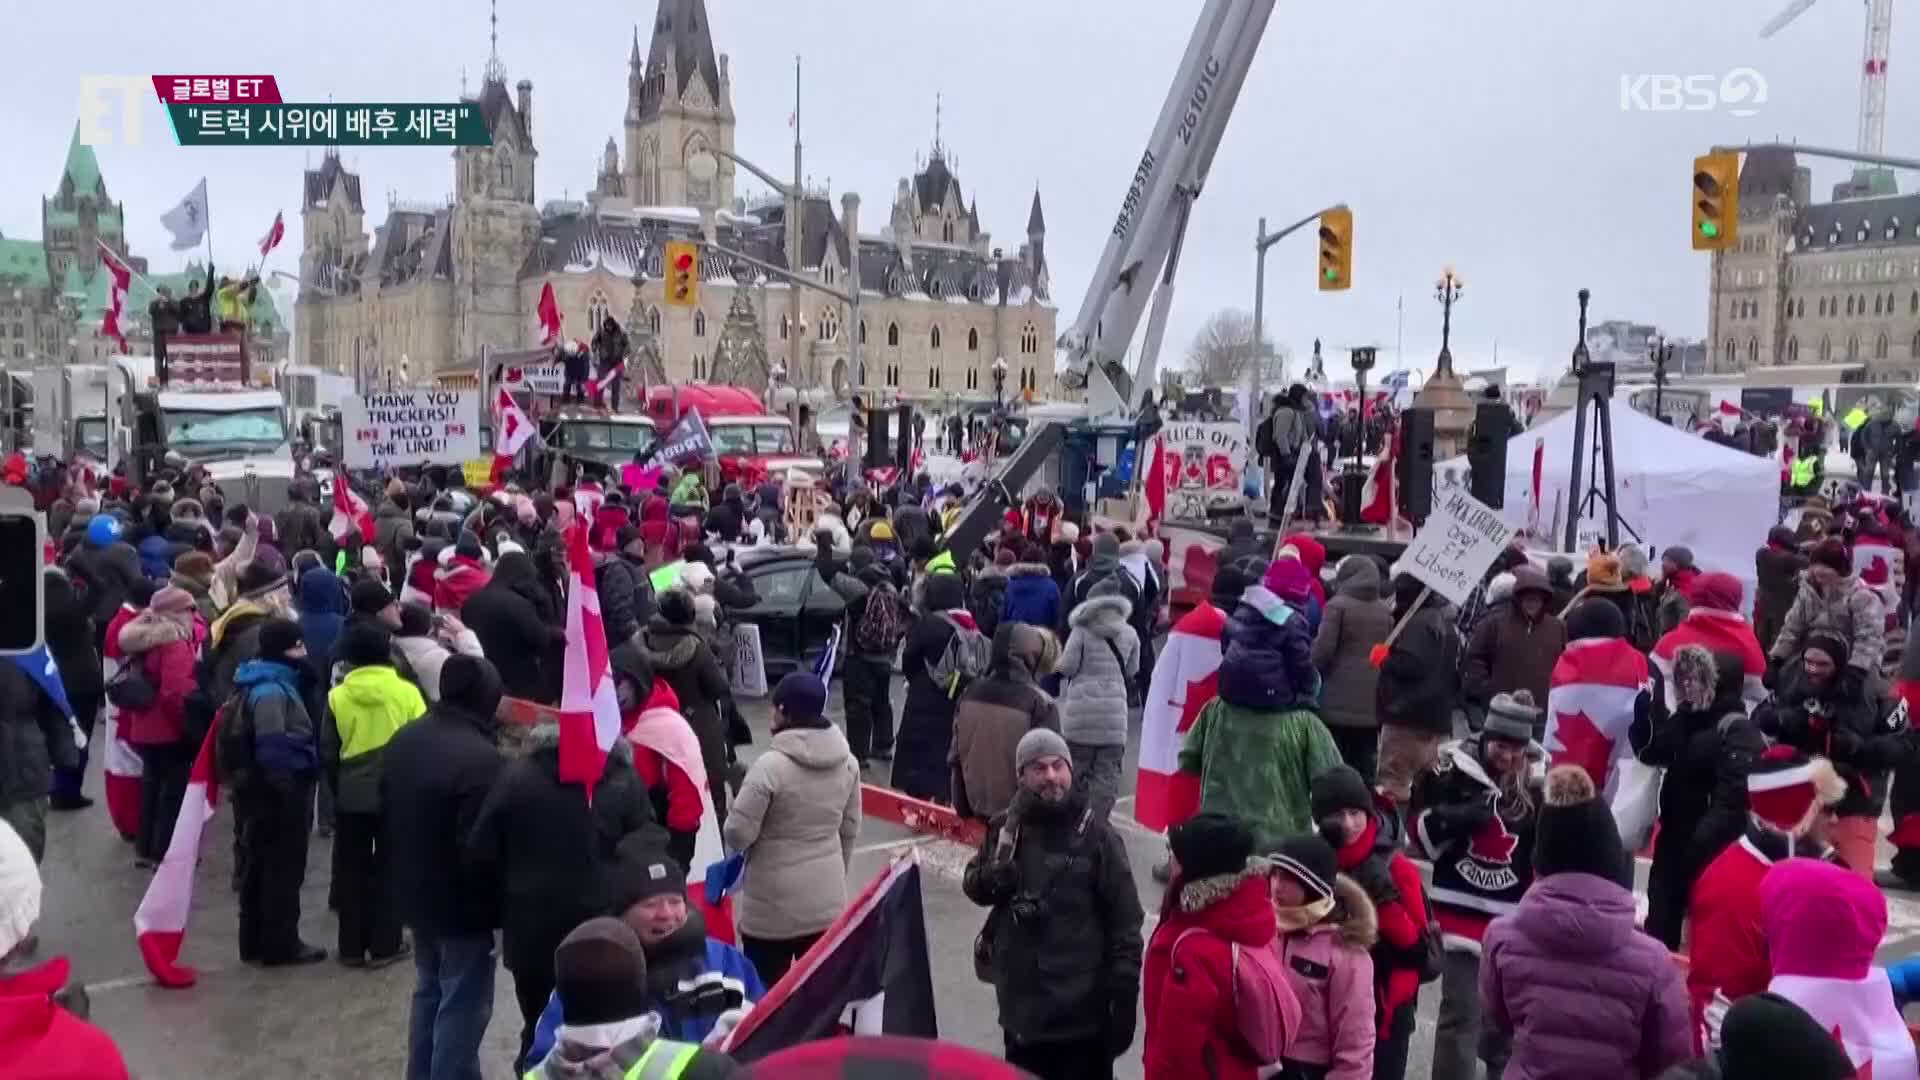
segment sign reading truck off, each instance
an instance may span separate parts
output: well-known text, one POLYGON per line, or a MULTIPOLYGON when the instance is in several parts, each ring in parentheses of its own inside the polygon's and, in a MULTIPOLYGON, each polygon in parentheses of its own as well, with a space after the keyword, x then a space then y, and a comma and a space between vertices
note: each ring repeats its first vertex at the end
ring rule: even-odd
POLYGON ((455 465, 480 456, 480 396, 478 390, 447 390, 417 388, 347 398, 342 413, 345 465, 357 469, 383 469, 396 466, 455 465))

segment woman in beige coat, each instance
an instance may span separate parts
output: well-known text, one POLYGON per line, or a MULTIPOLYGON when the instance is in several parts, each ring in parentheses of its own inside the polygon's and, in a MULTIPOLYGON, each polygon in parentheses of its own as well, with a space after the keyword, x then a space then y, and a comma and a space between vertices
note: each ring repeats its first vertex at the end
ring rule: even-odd
POLYGON ((828 691, 820 679, 806 672, 788 674, 773 691, 774 730, 769 749, 753 763, 726 816, 722 837, 728 850, 744 853, 747 866, 734 904, 743 950, 766 985, 772 986, 839 916, 848 902, 846 875, 861 819, 859 769, 844 735, 823 715, 828 691))

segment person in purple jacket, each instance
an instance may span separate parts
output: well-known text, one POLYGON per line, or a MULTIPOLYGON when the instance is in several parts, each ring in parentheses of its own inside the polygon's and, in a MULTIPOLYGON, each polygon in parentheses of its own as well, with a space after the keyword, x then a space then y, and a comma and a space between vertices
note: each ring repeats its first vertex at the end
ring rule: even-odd
POLYGON ((1536 832, 1533 862, 1536 879, 1514 913, 1493 920, 1483 937, 1480 985, 1486 1029, 1512 1034, 1512 1051, 1504 1080, 1651 1080, 1691 1056, 1688 1004, 1681 972, 1664 946, 1636 930, 1632 865, 1606 803, 1598 798, 1592 779, 1579 766, 1563 765, 1550 770, 1536 832))

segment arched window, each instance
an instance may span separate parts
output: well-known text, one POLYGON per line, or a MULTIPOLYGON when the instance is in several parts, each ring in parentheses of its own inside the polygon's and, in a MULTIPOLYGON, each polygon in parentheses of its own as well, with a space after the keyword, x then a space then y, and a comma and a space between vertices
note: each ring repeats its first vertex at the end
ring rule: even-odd
POLYGON ((693 319, 694 335, 697 339, 706 337, 707 322, 703 311, 697 309, 693 319))
POLYGON ((789 339, 791 329, 789 316, 782 314, 779 325, 779 336, 780 340, 784 341, 789 339))
POLYGON ((1750 338, 1748 349, 1748 366, 1751 368, 1759 366, 1759 343, 1757 337, 1750 338))
POLYGON ((1876 294, 1874 302, 1873 312, 1875 316, 1882 314, 1882 298, 1876 294))
MULTIPOLYGON (((1796 317, 1805 317, 1805 309, 1804 298, 1800 298, 1796 303, 1796 317)), ((1916 297, 1920 297, 1919 293, 1916 297)))
POLYGON ((1860 352, 1859 340, 1857 335, 1850 335, 1847 346, 1845 358, 1847 362, 1856 362, 1859 360, 1860 352))
POLYGON ((1822 365, 1829 363, 1831 358, 1831 343, 1828 337, 1823 336, 1819 350, 1818 360, 1822 365))
POLYGON ((835 273, 834 266, 830 263, 823 264, 823 274, 824 282, 830 285, 834 283, 835 279, 835 273))
POLYGON ((593 330, 597 332, 609 314, 609 302, 604 294, 596 290, 589 299, 587 312, 588 326, 593 330))
MULTIPOLYGON (((867 342, 867 326, 863 319, 858 327, 859 342, 864 346, 867 342)), ((863 375, 862 380, 863 385, 865 381, 863 375)))
POLYGON ((1848 296, 1846 302, 1846 314, 1849 316, 1853 315, 1855 306, 1853 296, 1848 296))
POLYGON ((979 337, 977 329, 969 329, 968 334, 968 344, 967 346, 969 351, 978 351, 979 337))
POLYGON ((950 220, 943 223, 943 232, 942 237, 944 242, 952 243, 954 236, 954 229, 953 224, 950 220))
POLYGON ((651 333, 658 336, 662 330, 662 316, 658 307, 649 308, 648 321, 651 333))
POLYGON ((1788 364, 1795 364, 1798 360, 1798 344, 1797 337, 1791 337, 1787 345, 1787 360, 1788 364))
POLYGON ((890 323, 888 329, 887 338, 888 336, 887 344, 891 347, 898 347, 900 338, 898 323, 890 323))
POLYGON ((1874 354, 1874 359, 1884 360, 1888 358, 1889 354, 1889 341, 1888 336, 1885 332, 1881 332, 1878 337, 1876 342, 1874 354))
POLYGON ((502 186, 509 186, 512 182, 512 161, 505 153, 497 154, 497 183, 502 186))
POLYGON ((929 344, 931 349, 937 350, 941 348, 941 333, 940 329, 937 325, 931 328, 929 338, 929 344))
POLYGON ((1728 370, 1734 369, 1737 363, 1737 351, 1735 343, 1729 338, 1725 343, 1724 349, 1725 365, 1728 370))
POLYGON ((1910 355, 1916 358, 1920 358, 1920 332, 1916 332, 1915 336, 1912 343, 1910 355))
POLYGON ((1029 323, 1023 330, 1020 341, 1020 350, 1022 354, 1032 355, 1038 353, 1038 336, 1037 331, 1033 325, 1029 323))
POLYGON ((886 385, 893 387, 898 387, 899 369, 897 365, 890 364, 886 366, 886 385))
POLYGON ((937 376, 938 372, 937 368, 928 368, 927 384, 929 389, 933 389, 937 388, 938 382, 937 376))
POLYGON ((821 312, 818 322, 818 332, 820 340, 827 341, 837 340, 838 330, 838 313, 830 309, 826 309, 821 312))

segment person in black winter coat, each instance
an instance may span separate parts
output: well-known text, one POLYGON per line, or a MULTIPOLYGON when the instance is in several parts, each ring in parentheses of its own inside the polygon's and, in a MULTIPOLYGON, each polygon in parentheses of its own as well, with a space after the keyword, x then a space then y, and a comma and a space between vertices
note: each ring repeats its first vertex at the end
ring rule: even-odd
POLYGON ((922 609, 906 639, 901 662, 907 686, 891 774, 891 786, 911 796, 941 803, 950 802, 950 774, 949 757, 958 692, 936 683, 931 673, 956 631, 956 622, 972 623, 972 616, 964 610, 966 592, 958 574, 938 573, 925 577, 921 597, 922 609))
POLYGON ((523 1022, 520 1056, 529 1048, 536 1023, 554 988, 553 950, 576 925, 610 908, 618 844, 629 835, 648 830, 662 847, 668 839, 654 822, 648 793, 634 768, 630 745, 616 738, 590 802, 582 786, 559 779, 559 730, 556 724, 540 724, 528 736, 526 757, 506 763, 480 807, 465 849, 472 880, 497 882, 504 966, 512 973, 523 1022))
POLYGON ((500 921, 498 888, 466 856, 465 848, 487 798, 505 763, 496 743, 496 713, 503 687, 497 669, 486 658, 453 655, 441 671, 443 695, 427 714, 396 732, 385 748, 381 784, 393 893, 403 923, 411 929, 419 973, 413 1000, 414 1017, 409 1062, 454 1061, 478 1072, 478 1054, 494 995, 493 929, 500 921))
POLYGON ((104 642, 99 638, 135 583, 144 578, 137 550, 119 538, 104 544, 95 543, 95 535, 103 531, 97 524, 103 516, 97 516, 88 526, 85 539, 67 559, 67 570, 94 623, 96 652, 104 652, 104 642))
POLYGON ((1404 573, 1394 580, 1395 620, 1409 620, 1386 654, 1377 685, 1376 700, 1382 735, 1376 777, 1382 790, 1404 807, 1416 778, 1435 760, 1441 742, 1453 734, 1453 706, 1459 695, 1459 674, 1462 645, 1444 599, 1424 590, 1420 581, 1404 573))
POLYGON ((870 649, 863 645, 858 636, 875 592, 886 594, 886 600, 901 606, 904 618, 904 569, 899 563, 885 564, 878 561, 871 547, 860 545, 853 548, 849 559, 844 562, 834 558, 830 534, 816 531, 816 569, 846 604, 848 633, 843 648, 843 691, 846 731, 851 750, 863 769, 873 760, 889 761, 893 756, 894 718, 891 702, 892 661, 897 642, 891 647, 870 649))
POLYGON ((631 640, 637 635, 642 625, 636 617, 639 580, 631 567, 616 551, 600 551, 593 554, 594 571, 605 635, 609 647, 631 640))
POLYGON ((485 655, 496 664, 507 696, 551 703, 558 701, 560 665, 564 654, 565 632, 549 606, 542 603, 547 597, 529 555, 512 551, 498 560, 492 579, 465 602, 459 619, 479 637, 485 655))
POLYGON ((319 493, 311 480, 301 479, 289 486, 289 505, 274 516, 275 538, 280 550, 290 554, 305 550, 312 550, 321 554, 327 565, 331 565, 329 558, 334 544, 315 502, 319 493))
POLYGON ((1667 713, 1664 694, 1652 694, 1653 708, 1629 727, 1629 740, 1640 762, 1667 769, 1659 794, 1659 828, 1648 885, 1649 907, 1645 922, 1646 933, 1677 950, 1694 882, 1720 851, 1740 837, 1747 823, 1746 779, 1767 743, 1748 718, 1742 698, 1745 674, 1740 657, 1729 653, 1713 654, 1701 646, 1684 646, 1675 653, 1672 665, 1676 709, 1667 713))
POLYGON ((1754 722, 1764 734, 1804 752, 1828 758, 1847 785, 1846 796, 1832 809, 1837 819, 1828 838, 1847 866, 1861 874, 1872 875, 1878 820, 1886 799, 1890 770, 1916 759, 1915 733, 1905 722, 1904 710, 1890 708, 1866 682, 1864 672, 1849 666, 1847 641, 1823 629, 1808 636, 1799 663, 1790 663, 1773 698, 1755 710, 1754 722))
POLYGON ((668 589, 657 598, 658 612, 641 633, 642 648, 658 679, 668 682, 680 702, 680 710, 699 740, 718 819, 726 819, 727 785, 714 781, 727 775, 727 734, 722 707, 731 695, 729 683, 715 656, 694 627, 695 607, 692 595, 682 588, 668 589))
POLYGON ((54 702, 18 664, 0 660, 0 817, 16 830, 38 863, 44 856, 47 836, 46 809, 52 767, 72 768, 78 764, 78 752, 67 719, 54 702))
MULTIPOLYGON (((104 680, 100 656, 94 645, 100 634, 65 573, 50 565, 44 573, 45 644, 60 672, 60 679, 81 730, 91 739, 104 694, 104 680)), ((75 767, 55 769, 49 807, 57 811, 80 810, 92 805, 94 801, 81 793, 88 757, 86 749, 78 749, 75 767)), ((149 600, 155 588, 150 582, 136 582, 128 599, 143 593, 149 600)))

